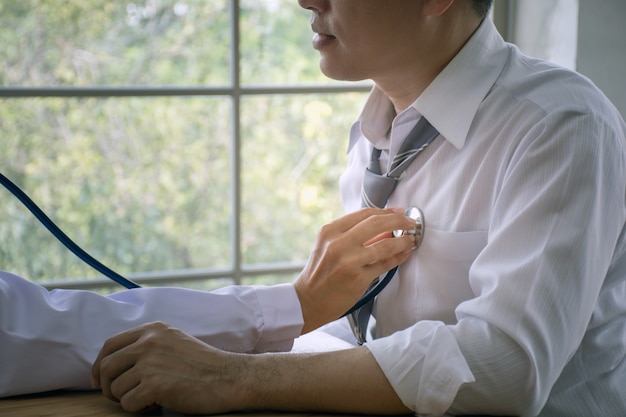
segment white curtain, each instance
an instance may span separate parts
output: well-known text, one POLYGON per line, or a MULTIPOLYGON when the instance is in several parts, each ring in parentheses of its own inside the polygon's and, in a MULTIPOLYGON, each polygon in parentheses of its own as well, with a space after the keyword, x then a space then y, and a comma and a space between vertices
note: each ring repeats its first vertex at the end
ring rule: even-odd
POLYGON ((576 69, 579 0, 519 0, 514 2, 514 43, 518 45, 522 51, 528 55, 548 60, 571 69, 576 69))

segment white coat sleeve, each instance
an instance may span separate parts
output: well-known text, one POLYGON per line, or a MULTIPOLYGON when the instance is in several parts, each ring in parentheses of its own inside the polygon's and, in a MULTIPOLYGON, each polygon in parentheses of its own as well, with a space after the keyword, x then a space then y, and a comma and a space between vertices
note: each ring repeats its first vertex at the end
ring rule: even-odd
POLYGON ((120 332, 148 322, 163 321, 205 342, 221 349, 240 352, 285 351, 291 349, 294 338, 300 334, 303 322, 300 306, 293 285, 287 284, 268 287, 256 286, 233 286, 210 292, 176 288, 142 288, 122 291, 108 296, 103 296, 89 291, 67 290, 48 290, 36 284, 12 274, 0 271, 0 397, 68 388, 88 388, 91 365, 106 339, 120 332))

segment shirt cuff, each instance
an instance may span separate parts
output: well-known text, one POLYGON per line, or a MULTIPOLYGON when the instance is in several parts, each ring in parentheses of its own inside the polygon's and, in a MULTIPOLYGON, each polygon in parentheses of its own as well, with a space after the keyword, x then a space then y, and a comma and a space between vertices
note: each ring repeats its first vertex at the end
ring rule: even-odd
POLYGON ((460 387, 465 383, 474 382, 474 377, 464 357, 452 332, 441 322, 423 321, 409 328, 386 337, 374 340, 365 345, 370 351, 404 405, 419 415, 443 415, 450 407, 460 387))
POLYGON ((292 348, 294 339, 300 335, 304 324, 301 308, 295 289, 292 284, 281 284, 272 286, 253 286, 258 300, 263 322, 261 336, 254 350, 255 352, 288 351, 292 348))

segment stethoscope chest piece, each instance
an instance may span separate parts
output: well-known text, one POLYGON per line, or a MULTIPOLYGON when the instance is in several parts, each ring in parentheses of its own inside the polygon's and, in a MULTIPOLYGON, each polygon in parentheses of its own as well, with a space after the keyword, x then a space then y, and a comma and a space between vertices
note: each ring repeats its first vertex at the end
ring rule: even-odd
POLYGON ((405 214, 408 217, 416 221, 416 227, 410 230, 393 230, 393 237, 400 237, 406 234, 411 234, 415 235, 416 239, 415 250, 419 247, 423 241, 425 229, 425 220, 424 215, 421 209, 417 206, 413 206, 406 209, 405 214))

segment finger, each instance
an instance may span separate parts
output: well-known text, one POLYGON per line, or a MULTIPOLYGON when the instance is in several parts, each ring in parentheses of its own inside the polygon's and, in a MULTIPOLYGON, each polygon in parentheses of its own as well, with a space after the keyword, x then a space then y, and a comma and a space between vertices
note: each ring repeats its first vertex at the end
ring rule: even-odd
POLYGON ((393 230, 409 230, 416 227, 416 221, 405 216, 404 212, 400 213, 391 213, 375 215, 366 218, 352 228, 346 235, 358 243, 363 244, 379 237, 380 235, 389 236, 393 230))
POLYGON ((368 274, 375 277, 378 277, 395 267, 401 264, 406 261, 410 257, 413 252, 411 249, 409 249, 391 256, 387 258, 382 259, 379 261, 368 265, 364 267, 368 274))
POLYGON ((343 233, 349 230, 366 219, 372 216, 386 214, 403 214, 406 210, 399 208, 387 208, 383 209, 373 208, 363 208, 361 209, 343 216, 329 223, 329 226, 338 233, 343 233))
POLYGON ((137 372, 136 367, 129 368, 114 379, 113 379, 109 385, 109 393, 114 399, 119 401, 125 394, 133 389, 139 385, 141 381, 141 375, 137 372))
POLYGON ((138 327, 118 334, 106 340, 104 344, 92 366, 91 378, 92 386, 95 387, 99 386, 100 380, 101 361, 106 357, 139 339, 142 331, 142 327, 138 327))
POLYGON ((114 382, 132 369, 136 362, 136 355, 128 354, 124 348, 102 359, 100 363, 100 385, 104 396, 112 400, 116 401, 121 397, 112 392, 112 386, 114 382))
POLYGON ((397 238, 392 237, 378 241, 366 247, 362 254, 363 259, 366 263, 367 266, 378 262, 384 261, 389 258, 405 252, 410 254, 416 245, 416 235, 408 234, 397 238))
POLYGON ((155 390, 146 389, 140 382, 139 384, 123 394, 119 402, 123 409, 127 411, 136 413, 153 407, 157 405, 157 400, 155 390))
POLYGON ((393 236, 392 232, 385 232, 363 243, 363 246, 369 246, 381 240, 393 237, 393 236))
MULTIPOLYGON (((370 245, 387 238, 396 237, 392 232, 385 232, 373 238, 368 241, 364 242, 363 246, 370 246, 370 245)), ((413 228, 405 229, 394 229, 394 231, 396 230, 400 230, 420 232, 422 228, 422 224, 420 223, 416 223, 413 228)), ((419 235, 419 233, 409 233, 411 234, 415 234, 419 235)))

